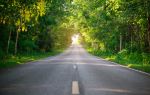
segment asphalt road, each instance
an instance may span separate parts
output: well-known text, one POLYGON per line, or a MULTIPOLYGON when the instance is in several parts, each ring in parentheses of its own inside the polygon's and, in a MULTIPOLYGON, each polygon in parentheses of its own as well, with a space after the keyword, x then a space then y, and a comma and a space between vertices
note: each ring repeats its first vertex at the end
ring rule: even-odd
POLYGON ((150 95, 150 76, 149 76, 145 74, 128 69, 96 57, 89 54, 80 46, 75 45, 77 46, 72 46, 62 54, 33 62, 19 66, 15 68, 10 69, 0 72, 0 95, 70 95, 74 94, 87 95, 150 95))

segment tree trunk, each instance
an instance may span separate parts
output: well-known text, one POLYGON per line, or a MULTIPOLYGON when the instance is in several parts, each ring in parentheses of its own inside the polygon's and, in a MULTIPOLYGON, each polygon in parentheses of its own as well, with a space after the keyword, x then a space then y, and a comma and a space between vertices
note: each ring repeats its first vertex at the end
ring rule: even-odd
POLYGON ((7 55, 9 51, 10 40, 11 38, 11 33, 12 33, 11 29, 10 29, 8 41, 7 48, 7 55))
POLYGON ((18 41, 19 36, 19 32, 21 32, 22 20, 22 16, 20 19, 20 24, 18 28, 18 30, 16 36, 15 49, 15 56, 17 53, 18 41))
MULTIPOLYGON (((132 34, 133 31, 131 29, 130 40, 131 45, 130 43, 131 51, 132 53, 133 47, 133 32, 132 34)), ((131 25, 131 27, 132 27, 132 26, 131 25)))
POLYGON ((17 49, 18 43, 19 31, 17 31, 16 39, 15 46, 15 56, 17 53, 17 49))
POLYGON ((148 32, 147 30, 148 34, 148 43, 149 47, 148 48, 150 53, 150 15, 148 18, 148 32))
POLYGON ((120 52, 122 49, 122 34, 120 32, 120 52))

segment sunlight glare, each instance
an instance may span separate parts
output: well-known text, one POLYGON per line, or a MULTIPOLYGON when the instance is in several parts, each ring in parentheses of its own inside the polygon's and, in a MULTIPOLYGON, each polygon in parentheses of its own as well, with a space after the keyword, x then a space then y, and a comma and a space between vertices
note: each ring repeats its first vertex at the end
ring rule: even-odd
POLYGON ((72 38, 72 44, 79 44, 79 35, 77 34, 75 35, 73 35, 72 38))

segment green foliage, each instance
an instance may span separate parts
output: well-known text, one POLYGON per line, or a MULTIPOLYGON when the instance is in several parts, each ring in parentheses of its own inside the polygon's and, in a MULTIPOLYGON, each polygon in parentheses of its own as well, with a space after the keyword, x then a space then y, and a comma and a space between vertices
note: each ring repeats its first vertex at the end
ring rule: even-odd
POLYGON ((33 50, 37 48, 37 47, 34 41, 30 40, 26 39, 28 40, 23 40, 19 41, 19 46, 21 49, 19 50, 26 52, 24 51, 28 52, 31 52, 33 50))
POLYGON ((3 59, 4 55, 4 53, 0 47, 0 59, 3 59))
POLYGON ((150 42, 150 0, 88 0, 72 0, 74 1, 66 0, 1 0, 0 3, 0 39, 0 57, 5 59, 6 54, 21 54, 25 52, 47 52, 51 51, 55 49, 65 48, 71 44, 71 36, 75 33, 79 33, 82 38, 82 44, 94 49, 94 54, 98 55, 109 56, 111 60, 115 60, 120 63, 131 64, 149 64, 150 42))
POLYGON ((16 64, 16 60, 20 60, 18 55, 21 55, 21 59, 22 57, 27 55, 23 55, 21 54, 27 53, 28 55, 32 55, 32 53, 37 52, 43 52, 39 54, 49 52, 53 52, 55 48, 56 49, 60 49, 65 48, 71 44, 71 36, 73 33, 73 31, 67 28, 69 25, 66 27, 64 24, 70 23, 67 20, 69 15, 67 7, 70 3, 70 1, 66 0, 14 0, 1 0, 0 3, 0 55, 0 61, 2 64, 5 60, 8 65, 14 64, 12 63, 16 64), (9 55, 15 56, 15 59, 10 60, 10 62, 7 61, 10 59, 9 55))
MULTIPOLYGON (((29 50, 29 51, 35 49, 35 47, 40 49, 49 50, 54 47, 51 45, 56 43, 58 42, 53 40, 56 40, 53 38, 52 37, 55 28, 59 29, 61 30, 56 30, 65 32, 58 27, 62 27, 61 24, 62 26, 64 20, 62 19, 66 19, 67 14, 66 9, 68 7, 64 6, 70 3, 70 2, 66 0, 67 1, 61 0, 62 1, 51 0, 53 1, 45 0, 34 0, 26 1, 20 0, 6 1, 5 0, 0 2, 0 8, 1 12, 0 16, 1 42, 2 49, 7 47, 7 43, 9 42, 9 44, 14 43, 16 44, 17 42, 17 49, 20 49, 21 53, 24 49, 25 51, 25 52, 29 50), (19 38, 16 37, 17 33, 15 32, 19 32, 19 38), (9 40, 7 39, 10 38, 9 40), (43 46, 42 44, 43 42, 43 46)), ((8 46, 9 50, 7 51, 12 51, 13 48, 12 48, 11 45, 8 46)), ((56 33, 55 36, 60 35, 60 36, 64 34, 63 33, 61 34, 56 33)), ((62 40, 66 39, 64 38, 66 37, 62 36, 62 40)), ((64 44, 68 44, 70 43, 66 43, 64 44)), ((63 28, 65 28, 64 25, 63 28)), ((3 50, 6 51, 5 49, 3 50)))
POLYGON ((25 53, 17 55, 9 55, 6 61, 6 58, 4 61, 0 61, 0 69, 3 68, 8 68, 13 67, 17 65, 25 64, 27 62, 33 61, 39 59, 45 58, 46 57, 53 56, 63 51, 61 50, 52 50, 54 51, 44 53, 42 52, 35 52, 25 53))
POLYGON ((89 1, 79 0, 81 1, 76 0, 75 2, 74 0, 73 7, 77 7, 71 10, 75 11, 74 12, 74 19, 78 19, 79 20, 74 20, 74 23, 78 23, 78 28, 84 38, 85 42, 89 45, 90 42, 92 48, 92 43, 96 41, 104 44, 106 50, 116 52, 118 52, 123 49, 127 49, 131 52, 137 52, 135 51, 145 52, 149 52, 150 46, 150 39, 149 41, 150 32, 149 34, 150 29, 147 27, 150 27, 150 23, 149 25, 150 19, 148 21, 148 18, 150 18, 150 14, 149 7, 148 7, 150 4, 149 0, 144 0, 146 1, 140 0, 112 0, 98 0, 94 1, 88 0, 89 1))
POLYGON ((134 68, 141 69, 144 71, 150 72, 149 66, 150 62, 149 60, 150 56, 149 57, 150 49, 150 1, 148 0, 96 0, 75 0, 72 5, 73 7, 72 12, 73 10, 74 24, 75 22, 78 26, 78 30, 81 34, 83 38, 84 46, 91 49, 88 51, 95 55, 104 57, 108 60, 114 61, 134 68))
POLYGON ((150 73, 150 61, 149 57, 150 58, 149 54, 135 52, 133 53, 129 53, 129 51, 125 50, 125 49, 121 51, 118 53, 114 53, 110 51, 107 51, 95 50, 91 48, 87 50, 89 51, 89 52, 97 56, 99 56, 106 59, 107 60, 113 61, 126 66, 130 68, 134 68, 140 70, 150 73))

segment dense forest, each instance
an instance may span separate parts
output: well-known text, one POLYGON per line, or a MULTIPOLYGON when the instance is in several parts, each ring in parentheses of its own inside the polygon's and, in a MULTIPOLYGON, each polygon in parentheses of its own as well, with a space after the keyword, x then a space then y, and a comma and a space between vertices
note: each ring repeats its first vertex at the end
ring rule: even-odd
POLYGON ((77 12, 79 13, 79 15, 78 19, 81 19, 79 23, 84 33, 86 42, 89 42, 91 45, 90 41, 91 42, 102 43, 97 48, 103 47, 108 50, 116 52, 126 49, 132 52, 138 51, 139 52, 143 52, 147 53, 150 52, 150 5, 150 1, 148 0, 100 0, 96 0, 92 2, 89 0, 82 2, 78 2, 76 6, 80 5, 81 9, 80 7, 77 12), (80 14, 78 11, 81 11, 80 14))
POLYGON ((150 0, 74 0, 76 1, 72 4, 74 5, 73 12, 77 21, 75 21, 82 35, 84 42, 89 51, 90 52, 98 56, 104 57, 108 60, 114 61, 121 64, 126 65, 129 67, 140 69, 145 71, 150 72, 150 0))
POLYGON ((64 6, 68 3, 67 2, 56 0, 1 0, 0 3, 0 12, 1 10, 0 19, 0 33, 1 39, 0 44, 1 50, 0 48, 1 55, 3 54, 10 53, 15 54, 23 52, 30 52, 34 50, 41 51, 49 51, 54 47, 61 47, 69 44, 67 36, 68 38, 70 34, 70 32, 66 31, 64 24, 63 26, 65 19, 66 19, 64 15, 67 15, 67 13, 64 6), (62 40, 66 40, 62 45, 62 40))
POLYGON ((0 0, 0 54, 1 64, 6 63, 8 59, 19 60, 22 56, 23 55, 37 55, 37 53, 41 53, 52 52, 57 49, 64 48, 66 48, 71 42, 70 34, 71 36, 72 34, 73 29, 68 25, 66 27, 67 21, 67 17, 69 14, 66 7, 70 2, 71 1, 57 0, 0 0))
POLYGON ((15 56, 26 53, 30 54, 33 52, 51 52, 57 49, 67 48, 71 43, 71 36, 76 33, 80 34, 81 42, 89 51, 94 54, 108 59, 119 63, 126 64, 129 66, 135 66, 135 68, 143 69, 143 66, 145 71, 150 71, 150 9, 150 0, 1 0, 0 3, 0 59, 5 60, 11 56, 15 56))

